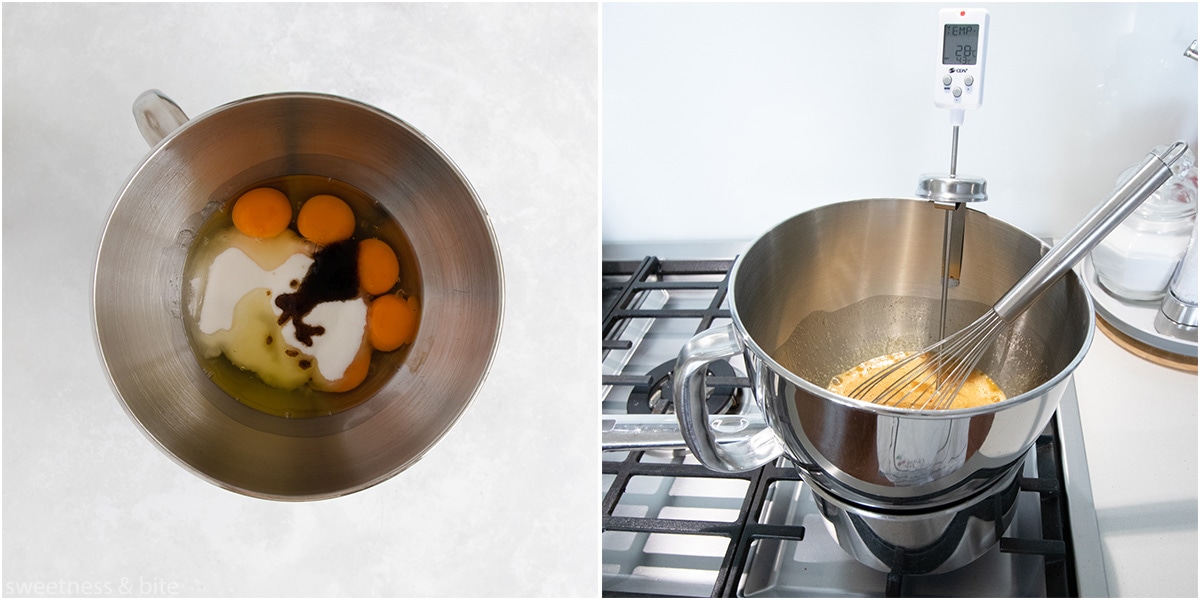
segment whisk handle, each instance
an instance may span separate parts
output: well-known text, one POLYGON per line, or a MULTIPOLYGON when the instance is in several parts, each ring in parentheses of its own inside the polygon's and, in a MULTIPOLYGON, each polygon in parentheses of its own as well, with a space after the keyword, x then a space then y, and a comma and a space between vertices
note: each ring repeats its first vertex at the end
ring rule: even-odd
POLYGON ((1129 180, 1119 187, 1061 240, 994 305, 993 309, 1005 322, 1010 324, 1052 286, 1060 278, 1086 255, 1171 176, 1171 165, 1188 150, 1188 145, 1180 140, 1161 153, 1152 152, 1129 180))

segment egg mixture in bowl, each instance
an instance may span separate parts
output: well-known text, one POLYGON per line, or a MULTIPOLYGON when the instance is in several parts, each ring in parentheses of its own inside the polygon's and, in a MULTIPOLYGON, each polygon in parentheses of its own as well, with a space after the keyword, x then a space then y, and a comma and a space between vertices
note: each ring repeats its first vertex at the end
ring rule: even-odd
MULTIPOLYGON (((959 389, 953 392, 945 406, 940 399, 947 395, 937 396, 935 391, 942 380, 936 375, 918 378, 911 378, 906 376, 914 371, 911 367, 892 370, 897 363, 911 356, 915 352, 895 352, 869 359, 831 378, 827 390, 840 395, 901 408, 920 409, 941 409, 960 409, 996 404, 1005 400, 1006 396, 995 381, 978 369, 972 369, 959 389), (857 395, 858 387, 868 385, 863 395, 857 395), (878 376, 879 382, 868 383, 878 376)), ((930 354, 927 359, 932 362, 938 359, 930 354)))
POLYGON ((403 229, 363 192, 328 177, 294 175, 261 182, 234 196, 206 219, 189 251, 185 269, 183 291, 184 320, 192 349, 211 379, 235 400, 271 415, 292 418, 324 416, 353 407, 370 396, 415 338, 420 310, 419 271, 403 229))
POLYGON ((316 500, 362 491, 408 469, 447 435, 480 390, 499 344, 504 288, 500 252, 487 212, 463 173, 427 136, 393 115, 364 103, 330 94, 286 91, 236 100, 190 119, 162 93, 149 89, 134 102, 135 120, 151 148, 116 196, 97 250, 93 292, 95 342, 117 400, 150 441, 185 468, 215 485, 250 496, 280 500, 316 500))

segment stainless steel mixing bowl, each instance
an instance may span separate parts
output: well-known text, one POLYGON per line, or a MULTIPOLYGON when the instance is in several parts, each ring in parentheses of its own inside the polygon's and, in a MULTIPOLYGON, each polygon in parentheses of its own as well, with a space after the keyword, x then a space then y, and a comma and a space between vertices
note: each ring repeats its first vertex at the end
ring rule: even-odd
MULTIPOLYGON (((934 510, 964 501, 1012 474, 1053 414, 1073 372, 1088 350, 1094 329, 1092 301, 1077 276, 1069 272, 995 343, 979 365, 1009 395, 1005 402, 978 408, 947 411, 922 411, 877 405, 826 392, 830 378, 868 359, 888 353, 921 349, 938 339, 943 212, 924 200, 870 199, 827 205, 795 216, 760 237, 731 269, 729 302, 733 323, 696 335, 681 352, 675 371, 676 408, 687 443, 702 464, 719 471, 745 471, 784 453, 797 464, 806 481, 862 508, 934 510), (745 358, 753 392, 770 428, 736 442, 715 443, 703 401, 705 366, 713 360, 740 354, 745 358)), ((1035 237, 984 213, 972 211, 967 216, 960 286, 951 289, 947 331, 955 331, 978 317, 1036 263, 1047 247, 1035 237)))
POLYGON ((486 210, 464 176, 445 154, 412 126, 377 108, 337 96, 308 93, 283 93, 247 98, 216 108, 190 121, 163 95, 147 92, 135 104, 139 127, 154 147, 129 178, 116 198, 99 246, 94 278, 94 321, 96 341, 111 383, 129 415, 160 449, 203 478, 236 492, 271 499, 321 499, 357 491, 383 481, 410 466, 447 433, 469 404, 487 373, 500 333, 503 290, 501 258, 486 210), (237 403, 208 378, 192 353, 181 317, 181 294, 184 261, 196 230, 213 208, 256 182, 287 175, 322 175, 352 185, 378 202, 403 228, 420 268, 422 312, 419 333, 403 361, 373 375, 383 380, 371 396, 353 408, 324 417, 284 420, 237 403))

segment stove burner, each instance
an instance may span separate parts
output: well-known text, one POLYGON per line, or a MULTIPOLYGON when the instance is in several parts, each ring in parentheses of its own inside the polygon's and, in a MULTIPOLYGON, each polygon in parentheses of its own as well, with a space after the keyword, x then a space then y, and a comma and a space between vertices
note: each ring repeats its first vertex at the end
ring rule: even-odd
MULTIPOLYGON (((647 374, 650 383, 634 385, 629 395, 627 405, 627 414, 674 414, 672 387, 671 383, 675 361, 671 360, 661 364, 647 374)), ((711 385, 706 403, 711 414, 726 414, 735 412, 740 408, 741 388, 731 384, 711 385)), ((722 377, 733 378, 737 377, 736 370, 726 361, 722 360, 711 363, 707 372, 707 377, 722 377)))

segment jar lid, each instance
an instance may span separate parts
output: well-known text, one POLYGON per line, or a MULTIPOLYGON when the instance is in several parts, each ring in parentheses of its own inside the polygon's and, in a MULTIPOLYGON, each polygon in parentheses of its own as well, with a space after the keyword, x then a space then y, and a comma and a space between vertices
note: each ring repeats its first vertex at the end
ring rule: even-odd
MULTIPOLYGON (((1195 155, 1190 148, 1171 166, 1172 175, 1168 180, 1135 210, 1135 214, 1144 219, 1158 221, 1171 221, 1189 218, 1197 213, 1197 168, 1195 155)), ((1137 169, 1136 165, 1129 168, 1118 177, 1117 186, 1122 185, 1129 180, 1137 169)), ((1165 151, 1168 147, 1164 145, 1155 148, 1154 153, 1165 151)))

